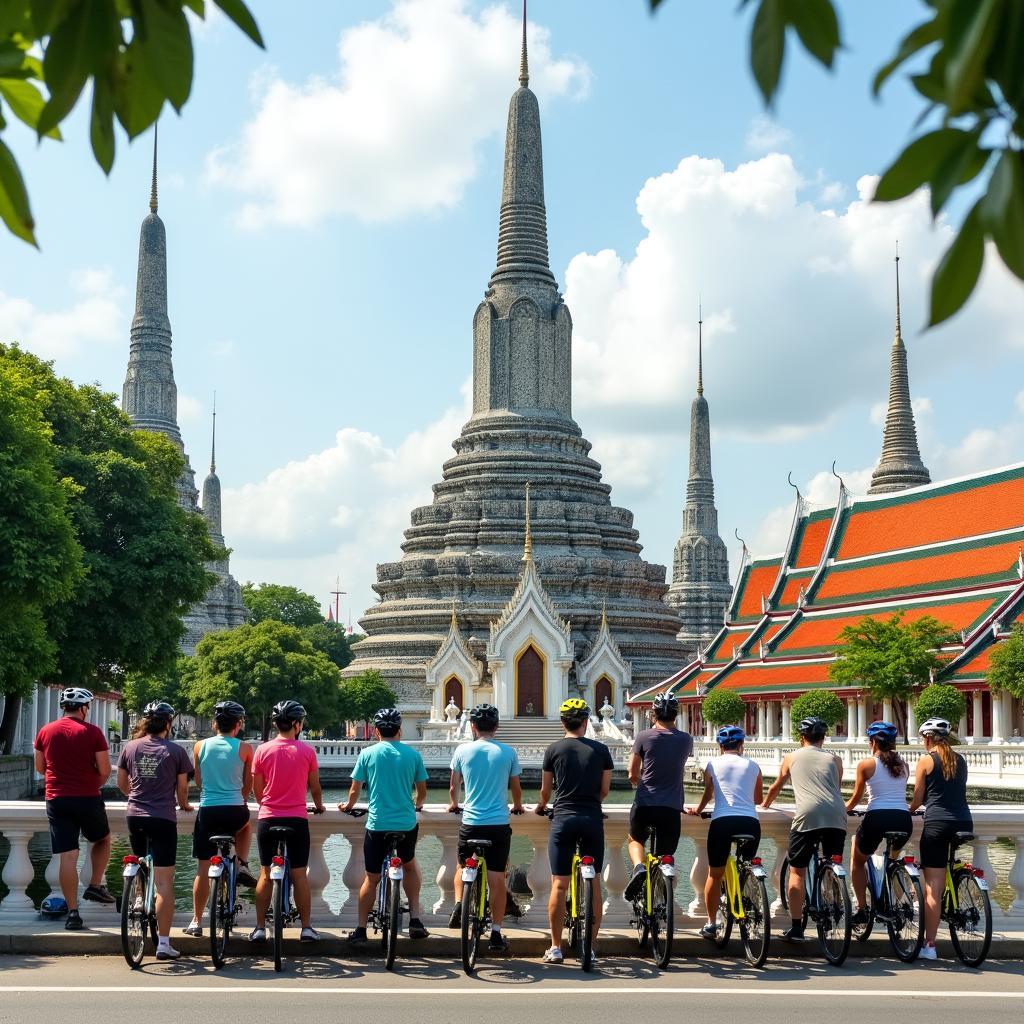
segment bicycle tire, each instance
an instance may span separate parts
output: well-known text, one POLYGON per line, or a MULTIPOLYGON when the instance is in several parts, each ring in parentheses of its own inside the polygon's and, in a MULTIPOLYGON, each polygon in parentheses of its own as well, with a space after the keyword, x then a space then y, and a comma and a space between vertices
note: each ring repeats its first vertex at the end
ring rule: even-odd
POLYGON ((392 970, 395 962, 397 950, 397 939, 400 928, 400 909, 401 885, 388 876, 388 888, 386 894, 386 915, 387 925, 385 949, 385 966, 387 970, 392 970))
POLYGON ((956 910, 951 912, 948 920, 951 940, 956 955, 966 966, 977 967, 987 958, 992 938, 992 911, 989 891, 981 889, 973 874, 964 868, 954 873, 953 880, 958 906, 956 910), (966 906, 969 898, 970 906, 966 906))
POLYGON ((920 878, 911 876, 902 864, 898 864, 890 872, 890 910, 887 928, 890 942, 899 960, 909 963, 916 960, 924 940, 924 896, 920 878))
POLYGON ((652 951, 656 965, 662 969, 667 968, 671 960, 674 935, 674 889, 670 880, 665 877, 659 868, 651 868, 652 908, 650 928, 652 951))
POLYGON ((865 924, 852 925, 852 935, 859 942, 867 942, 872 932, 875 919, 875 901, 869 876, 866 886, 864 909, 866 917, 865 924))
POLYGON ((143 883, 143 873, 141 869, 138 873, 125 880, 121 902, 121 944, 124 957, 128 965, 133 969, 139 969, 144 959, 148 919, 143 909, 135 909, 136 902, 144 900, 145 887, 143 883))
POLYGON ((593 967, 594 956, 593 951, 593 929, 594 925, 593 916, 593 879, 582 878, 582 906, 580 916, 580 960, 582 971, 589 972, 593 967))
POLYGON ((742 871, 740 889, 745 917, 738 922, 742 942, 746 959, 751 966, 758 967, 763 965, 767 957, 770 945, 770 908, 765 880, 748 869, 742 871))
POLYGON ((836 872, 833 864, 827 862, 819 866, 816 882, 816 901, 818 909, 815 922, 820 946, 825 957, 832 966, 841 966, 848 956, 851 940, 851 925, 852 911, 847 883, 836 872))
POLYGON ((223 874, 214 878, 210 894, 209 909, 211 956, 216 969, 222 968, 226 961, 226 956, 231 926, 230 888, 228 878, 223 874))
POLYGON ((651 928, 646 908, 648 904, 648 887, 651 883, 651 875, 649 869, 645 873, 644 884, 638 897, 633 900, 633 922, 637 932, 638 945, 642 950, 646 947, 648 940, 651 936, 651 928))
POLYGON ((461 949, 463 965, 466 974, 470 975, 474 972, 478 955, 483 923, 477 916, 476 910, 480 897, 480 880, 479 876, 473 882, 464 884, 461 911, 461 949))
POLYGON ((278 972, 283 971, 283 935, 285 923, 284 892, 283 879, 274 879, 272 889, 272 912, 273 946, 274 969, 278 972))
POLYGON ((723 950, 727 947, 733 927, 733 917, 729 907, 727 890, 723 880, 720 892, 719 906, 715 921, 716 927, 715 944, 718 948, 723 950))

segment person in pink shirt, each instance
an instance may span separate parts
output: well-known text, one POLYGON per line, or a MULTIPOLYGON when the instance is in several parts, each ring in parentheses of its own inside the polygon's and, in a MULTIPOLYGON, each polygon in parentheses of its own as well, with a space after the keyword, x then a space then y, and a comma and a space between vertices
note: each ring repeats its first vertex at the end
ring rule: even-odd
POLYGON ((319 935, 311 925, 311 896, 307 877, 310 843, 306 801, 307 789, 311 795, 316 814, 324 813, 317 758, 312 747, 298 740, 306 715, 306 709, 294 699, 275 704, 272 715, 279 736, 257 747, 253 762, 253 792, 260 806, 257 827, 257 839, 261 868, 255 899, 256 926, 249 935, 250 942, 266 942, 266 917, 272 893, 270 867, 278 842, 270 832, 271 827, 289 827, 292 831, 288 839, 288 858, 295 904, 302 923, 300 939, 304 941, 319 941, 319 935))

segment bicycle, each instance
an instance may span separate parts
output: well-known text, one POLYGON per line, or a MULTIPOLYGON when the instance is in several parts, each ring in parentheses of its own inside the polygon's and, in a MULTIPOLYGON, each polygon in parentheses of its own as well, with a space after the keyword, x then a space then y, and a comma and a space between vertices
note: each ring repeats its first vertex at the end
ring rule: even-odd
POLYGON ((663 969, 667 967, 671 959, 674 931, 674 891, 675 861, 672 855, 657 856, 653 853, 656 831, 652 826, 644 837, 643 842, 651 841, 651 849, 646 851, 644 884, 640 895, 633 901, 634 917, 631 922, 636 926, 640 948, 645 948, 649 938, 656 965, 663 969))
MULTIPOLYGON (((734 922, 738 924, 747 961, 754 967, 761 967, 767 958, 770 942, 770 912, 765 879, 766 875, 759 856, 748 857, 741 851, 744 844, 754 842, 754 835, 740 834, 732 837, 730 854, 727 860, 716 918, 715 946, 724 950, 729 942, 734 922)), ((704 811, 700 816, 706 819, 711 817, 711 812, 704 811)))
MULTIPOLYGON (((802 923, 805 928, 809 918, 815 921, 819 942, 826 959, 834 966, 840 966, 848 956, 852 933, 852 908, 841 854, 825 858, 819 841, 815 846, 804 877, 804 900, 802 923)), ((788 854, 783 860, 780 872, 780 899, 784 910, 788 910, 788 887, 790 867, 788 854)))
POLYGON ((272 826, 268 831, 277 841, 277 852, 272 856, 269 874, 272 884, 272 892, 270 912, 273 935, 273 946, 274 968, 277 973, 283 971, 283 933, 285 928, 300 918, 292 900, 291 887, 291 871, 287 851, 287 843, 294 830, 286 826, 272 826))
POLYGON ((388 851, 383 861, 375 906, 369 912, 368 925, 381 934, 381 947, 384 953, 386 970, 392 970, 396 958, 398 933, 401 929, 401 915, 408 911, 401 903, 401 894, 404 871, 402 859, 398 854, 399 845, 406 836, 405 832, 395 831, 386 833, 385 839, 388 851))
POLYGON ((155 949, 158 942, 158 931, 155 908, 156 891, 154 869, 149 840, 147 837, 145 854, 141 857, 131 854, 123 857, 123 874, 124 882, 121 900, 121 947, 126 961, 132 969, 140 969, 144 957, 146 936, 148 931, 155 949))
MULTIPOLYGON (((917 958, 924 940, 924 900, 919 870, 912 856, 898 857, 897 853, 906 840, 904 832, 885 832, 884 837, 886 842, 884 868, 880 870, 876 865, 874 857, 868 857, 866 865, 868 875, 864 910, 867 917, 866 923, 852 926, 853 936, 860 942, 867 942, 876 919, 886 924, 891 945, 900 961, 910 963, 917 958)), ((851 816, 863 817, 864 811, 850 811, 851 816)))
POLYGON ((463 891, 461 913, 461 952, 464 969, 467 975, 471 975, 475 968, 481 941, 491 922, 487 875, 486 852, 493 844, 491 840, 472 837, 465 840, 472 853, 466 857, 462 871, 463 891))
POLYGON ((233 853, 234 837, 227 835, 217 835, 209 837, 217 852, 211 859, 208 873, 211 883, 209 907, 211 954, 215 969, 224 967, 229 940, 237 916, 243 909, 241 902, 237 899, 237 864, 233 853))
POLYGON ((977 967, 987 958, 992 939, 992 913, 989 887, 982 870, 958 858, 956 852, 959 847, 974 840, 976 834, 969 832, 956 832, 949 849, 941 908, 941 920, 948 923, 952 945, 957 956, 966 966, 977 967))

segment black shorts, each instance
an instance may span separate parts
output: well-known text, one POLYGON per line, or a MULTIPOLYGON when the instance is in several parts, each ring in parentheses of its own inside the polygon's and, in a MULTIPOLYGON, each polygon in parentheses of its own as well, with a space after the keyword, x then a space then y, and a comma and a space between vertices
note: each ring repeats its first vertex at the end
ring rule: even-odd
POLYGON ((578 843, 581 855, 588 855, 594 858, 595 868, 599 871, 603 868, 604 846, 604 830, 603 819, 600 814, 596 816, 575 814, 556 817, 552 820, 549 833, 548 847, 549 863, 552 875, 561 876, 570 876, 572 868, 572 863, 578 843))
POLYGON ((271 828, 288 828, 293 831, 287 838, 287 853, 290 870, 303 869, 308 866, 310 847, 310 837, 308 819, 299 817, 259 818, 257 825, 257 843, 261 866, 268 868, 277 852, 279 838, 270 832, 271 828))
POLYGON ((384 860, 389 851, 388 836, 394 833, 403 833, 403 838, 397 843, 397 854, 405 865, 415 859, 415 853, 419 827, 417 823, 411 830, 366 830, 363 843, 364 865, 367 873, 376 875, 381 873, 384 860))
POLYGON ((631 808, 629 822, 629 838, 643 844, 649 828, 653 827, 655 831, 654 852, 656 856, 675 855, 681 831, 681 812, 677 809, 666 806, 643 806, 635 804, 631 808))
POLYGON ((709 867, 714 868, 722 868, 726 865, 731 849, 733 837, 737 835, 750 835, 754 837, 752 842, 746 842, 740 845, 739 851, 743 856, 751 857, 756 853, 761 835, 760 819, 744 815, 728 815, 710 821, 707 838, 707 852, 709 867))
POLYGON ((511 825, 471 825, 461 824, 459 832, 458 859, 460 864, 464 864, 466 857, 472 853, 472 848, 466 840, 473 838, 490 840, 492 844, 484 853, 488 871, 504 872, 508 863, 512 834, 511 825))
POLYGON ((926 815, 919 844, 920 862, 923 868, 945 868, 948 861, 950 846, 957 832, 973 832, 973 822, 969 820, 960 821, 938 820, 929 820, 926 815))
POLYGON ((46 811, 49 824, 52 855, 78 850, 80 834, 89 842, 95 843, 107 837, 110 831, 102 797, 77 797, 68 796, 54 798, 46 801, 46 811))
POLYGON ((823 855, 827 858, 843 854, 847 834, 845 829, 831 828, 821 828, 802 831, 790 831, 788 851, 788 857, 791 867, 802 869, 808 867, 816 846, 820 842, 823 855))
POLYGON ((856 834, 856 846, 859 852, 867 857, 873 855, 882 843, 887 832, 902 832, 905 839, 895 848, 900 850, 912 834, 913 820, 909 810, 893 808, 870 810, 866 812, 856 834))
POLYGON ((126 820, 131 848, 134 854, 140 857, 146 854, 148 841, 154 867, 174 867, 177 859, 177 831, 176 822, 166 819, 134 815, 126 815, 126 820))
POLYGON ((204 806, 198 809, 193 835, 192 856, 199 861, 209 860, 217 851, 210 841, 210 836, 221 835, 234 835, 248 824, 250 820, 249 808, 245 805, 204 806))

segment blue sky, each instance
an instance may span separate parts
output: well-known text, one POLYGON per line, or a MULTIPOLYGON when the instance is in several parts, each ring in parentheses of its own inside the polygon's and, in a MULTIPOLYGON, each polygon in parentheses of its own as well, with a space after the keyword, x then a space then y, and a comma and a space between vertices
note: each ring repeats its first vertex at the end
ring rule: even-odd
MULTIPOLYGON (((767 120, 746 66, 748 25, 732 2, 671 0, 652 18, 644 0, 534 0, 530 8, 532 79, 542 105, 551 260, 575 320, 574 410, 619 504, 632 508, 649 559, 670 565, 685 481, 698 291, 705 302, 705 392, 711 407, 719 517, 736 568, 735 527, 762 554, 781 545, 789 515, 788 471, 818 501, 834 495, 831 462, 860 490, 877 457, 893 320, 892 246, 901 238, 905 330, 924 459, 935 480, 1019 460, 1024 436, 1020 375, 1024 290, 997 271, 950 326, 922 335, 926 281, 949 233, 931 227, 923 195, 891 208, 870 206, 870 180, 900 148, 919 109, 905 82, 894 80, 878 103, 869 96, 870 75, 922 12, 919 2, 880 0, 841 4, 846 47, 832 76, 791 49, 774 121, 767 120)), ((410 508, 425 501, 466 415, 463 388, 470 371, 470 321, 494 262, 505 114, 518 63, 514 3, 437 0, 254 3, 268 47, 261 53, 220 17, 198 30, 194 92, 180 119, 171 113, 161 121, 161 215, 167 225, 171 311, 182 430, 196 472, 206 469, 211 395, 218 392, 218 469, 225 486, 225 530, 238 578, 297 583, 324 598, 340 572, 356 617, 370 601, 374 563, 395 558, 410 508)), ((120 391, 128 349, 139 223, 146 211, 151 139, 123 145, 109 180, 92 161, 81 109, 67 125, 64 143, 38 147, 26 132, 8 131, 30 183, 42 252, 0 234, 0 332, 56 360, 58 371, 120 391)))

